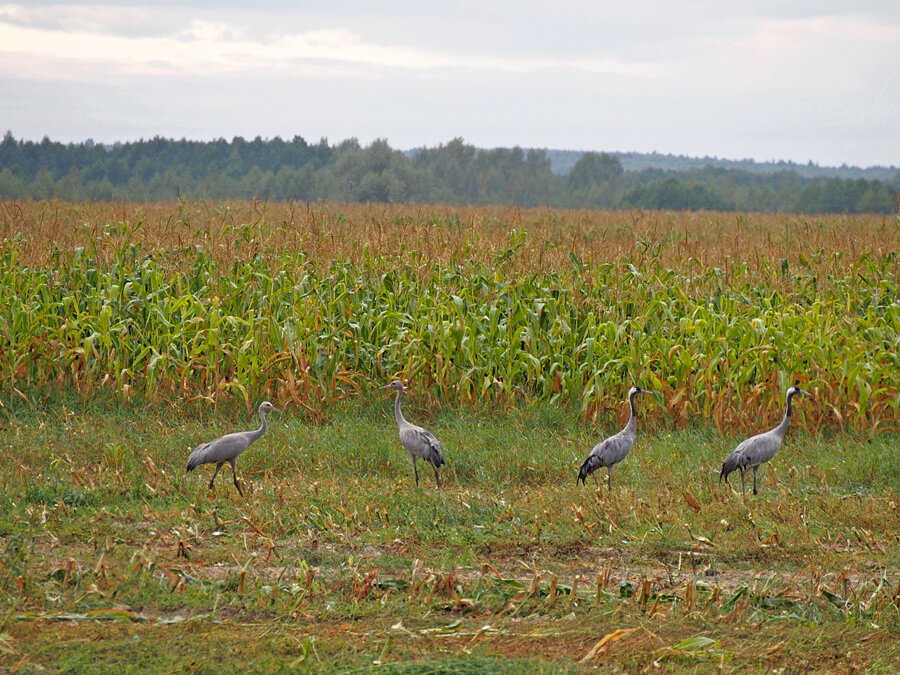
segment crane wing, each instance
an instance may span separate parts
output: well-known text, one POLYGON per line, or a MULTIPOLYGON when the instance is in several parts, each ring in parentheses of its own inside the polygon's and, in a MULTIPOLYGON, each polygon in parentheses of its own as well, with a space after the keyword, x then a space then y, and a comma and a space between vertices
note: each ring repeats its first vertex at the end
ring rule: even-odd
POLYGON ((205 459, 205 457, 211 443, 201 443, 192 451, 188 458, 187 465, 187 471, 189 472, 198 466, 209 461, 205 459))
POLYGON ((720 477, 720 482, 723 477, 727 483, 728 475, 736 470, 742 470, 749 465, 749 460, 745 452, 749 447, 750 443, 757 438, 754 436, 743 441, 727 456, 723 462, 720 477))
POLYGON ((426 460, 436 467, 443 465, 444 461, 442 454, 442 445, 433 434, 422 428, 414 425, 409 425, 400 431, 400 437, 403 444, 410 453, 426 460))
POLYGON ((608 453, 608 447, 610 442, 610 438, 607 438, 596 444, 590 452, 586 461, 590 461, 591 465, 595 465, 595 469, 606 465, 605 461, 605 457, 608 453))
POLYGON ((591 452, 591 455, 596 457, 600 462, 599 466, 607 466, 618 463, 627 455, 630 450, 634 440, 633 436, 624 434, 620 432, 602 441, 595 446, 591 452))
POLYGON ((775 453, 780 445, 780 438, 770 432, 765 432, 744 440, 724 459, 720 476, 720 482, 723 477, 727 481, 728 474, 736 470, 744 470, 749 467, 758 466, 762 463, 768 461, 775 453))
POLYGON ((234 459, 246 449, 252 441, 250 432, 235 432, 218 438, 212 441, 198 445, 192 452, 188 459, 188 472, 200 464, 209 463, 219 463, 234 459))

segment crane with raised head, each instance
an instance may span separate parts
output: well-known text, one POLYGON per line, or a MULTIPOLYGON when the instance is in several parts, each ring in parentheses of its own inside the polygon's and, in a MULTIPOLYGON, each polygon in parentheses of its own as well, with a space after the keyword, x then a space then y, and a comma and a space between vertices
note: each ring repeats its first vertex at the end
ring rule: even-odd
POLYGON ((640 394, 654 394, 650 391, 634 385, 628 392, 631 414, 626 426, 619 432, 603 440, 595 445, 581 466, 576 483, 580 480, 584 486, 587 477, 592 476, 598 488, 599 486, 594 472, 603 467, 608 468, 608 489, 611 489, 611 475, 613 466, 623 460, 631 450, 635 439, 637 416, 637 410, 635 404, 635 397, 640 394))
POLYGON ((258 412, 261 422, 260 428, 249 431, 229 433, 214 440, 198 445, 189 456, 187 464, 187 472, 191 471, 199 465, 209 463, 216 463, 216 468, 209 483, 208 489, 212 490, 215 478, 225 462, 230 462, 233 474, 233 482, 239 493, 243 498, 243 493, 236 475, 236 458, 265 433, 267 428, 266 413, 273 411, 279 412, 270 402, 266 401, 259 406, 258 412))
POLYGON ((401 399, 404 389, 402 382, 395 380, 380 388, 396 390, 396 395, 394 407, 395 417, 398 427, 400 440, 404 448, 409 452, 413 462, 416 484, 420 484, 417 469, 417 458, 421 458, 431 464, 435 474, 438 489, 441 485, 437 469, 445 463, 442 453, 442 445, 430 432, 405 420, 401 411, 401 399))
POLYGON ((753 495, 758 494, 756 485, 758 469, 764 463, 772 459, 779 448, 789 426, 792 412, 792 400, 795 395, 804 395, 812 399, 812 395, 799 387, 799 383, 795 383, 786 393, 786 409, 785 414, 780 424, 772 430, 753 436, 741 442, 723 462, 720 477, 720 484, 723 478, 728 484, 728 475, 737 469, 740 473, 742 489, 745 493, 744 474, 749 467, 753 469, 753 495))

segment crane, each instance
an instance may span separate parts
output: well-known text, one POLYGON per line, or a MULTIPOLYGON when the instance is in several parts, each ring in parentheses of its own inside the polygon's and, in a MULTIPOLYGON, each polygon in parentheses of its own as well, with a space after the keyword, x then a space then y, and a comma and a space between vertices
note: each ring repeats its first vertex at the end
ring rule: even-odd
POLYGON ((580 480, 584 486, 587 476, 592 476, 597 486, 599 486, 594 472, 601 467, 608 467, 608 489, 611 489, 611 475, 613 466, 624 459, 632 448, 635 438, 637 415, 635 404, 635 397, 639 394, 653 394, 654 392, 635 386, 630 389, 628 393, 631 415, 625 427, 619 432, 607 438, 595 445, 581 466, 576 483, 580 480))
POLYGON ((395 380, 386 385, 381 389, 391 389, 397 392, 395 400, 394 411, 401 442, 412 458, 417 486, 419 482, 416 460, 420 458, 431 463, 436 478, 438 489, 441 485, 437 469, 445 463, 442 453, 442 446, 435 436, 421 427, 412 424, 406 421, 401 412, 401 399, 404 389, 402 382, 395 380))
POLYGON ((261 422, 260 428, 255 430, 227 434, 209 442, 198 445, 189 456, 187 464, 187 473, 191 471, 199 465, 207 463, 216 463, 216 468, 209 483, 208 489, 212 490, 215 478, 225 462, 230 462, 233 474, 233 482, 239 493, 243 498, 243 493, 237 479, 235 465, 237 457, 265 433, 267 427, 266 418, 266 413, 272 411, 281 412, 266 400, 259 407, 258 412, 261 422))
POLYGON ((728 484, 728 475, 735 470, 739 470, 741 475, 742 493, 745 493, 744 474, 748 467, 753 468, 753 495, 758 494, 756 482, 758 470, 760 465, 772 459, 779 448, 790 423, 792 411, 792 398, 796 395, 804 395, 812 399, 812 395, 799 387, 799 383, 795 383, 786 393, 786 412, 780 424, 772 430, 753 436, 741 442, 723 462, 720 477, 720 484, 723 478, 728 484))

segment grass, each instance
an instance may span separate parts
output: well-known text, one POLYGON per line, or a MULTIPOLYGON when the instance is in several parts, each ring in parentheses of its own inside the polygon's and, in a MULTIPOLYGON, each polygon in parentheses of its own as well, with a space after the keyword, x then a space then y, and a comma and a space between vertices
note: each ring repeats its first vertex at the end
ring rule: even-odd
POLYGON ((23 670, 121 670, 278 671, 297 667, 339 672, 557 672, 617 664, 626 670, 772 669, 800 664, 814 671, 847 666, 885 672, 900 666, 896 635, 900 629, 900 502, 896 437, 811 436, 794 428, 773 462, 761 471, 760 496, 743 496, 717 482, 718 465, 736 441, 707 428, 640 428, 635 450, 615 472, 612 492, 573 484, 579 462, 597 438, 621 425, 617 415, 591 425, 576 413, 548 405, 531 405, 496 414, 464 408, 428 413, 412 395, 407 416, 431 427, 446 445, 445 489, 437 492, 427 472, 416 489, 408 459, 395 436, 389 398, 339 405, 326 424, 310 424, 299 406, 274 416, 269 432, 238 461, 246 499, 220 477, 213 495, 204 488, 211 466, 186 476, 182 466, 191 445, 213 434, 252 424, 237 408, 126 406, 113 399, 48 398, 41 408, 12 403, 1 434, 0 606, 3 662, 23 670))

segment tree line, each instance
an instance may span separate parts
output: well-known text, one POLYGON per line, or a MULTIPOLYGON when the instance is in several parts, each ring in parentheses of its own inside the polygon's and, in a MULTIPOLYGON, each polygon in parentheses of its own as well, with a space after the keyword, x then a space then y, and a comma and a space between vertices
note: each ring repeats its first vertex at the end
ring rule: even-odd
POLYGON ((583 152, 564 176, 555 173, 547 150, 514 148, 479 149, 458 138, 440 146, 404 152, 392 148, 382 139, 363 147, 355 138, 332 145, 324 139, 313 145, 297 135, 292 140, 274 139, 195 141, 159 138, 109 145, 18 140, 8 131, 0 144, 0 199, 35 199, 165 201, 181 198, 203 200, 262 198, 305 201, 408 202, 486 205, 490 204, 582 208, 625 208, 822 213, 897 213, 900 170, 890 180, 809 177, 792 170, 763 172, 709 165, 681 170, 650 168, 626 172, 619 156, 609 153, 583 152))

